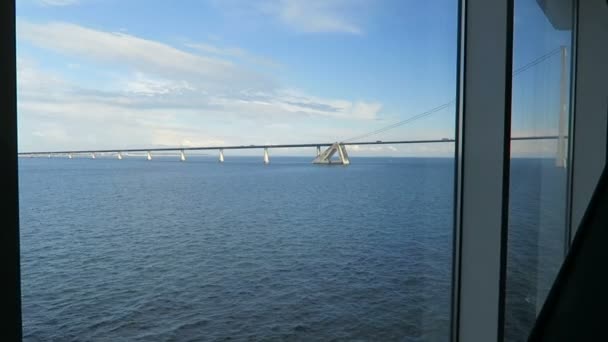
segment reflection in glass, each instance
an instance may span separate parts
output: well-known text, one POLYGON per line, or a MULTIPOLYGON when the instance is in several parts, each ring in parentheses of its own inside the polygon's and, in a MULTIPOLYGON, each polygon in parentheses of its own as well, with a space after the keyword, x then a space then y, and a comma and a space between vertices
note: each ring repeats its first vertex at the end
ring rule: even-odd
POLYGON ((505 322, 505 336, 507 341, 518 341, 525 340, 543 303, 563 259, 565 244, 568 151, 567 146, 569 118, 569 98, 568 94, 570 78, 571 38, 570 22, 571 8, 563 2, 565 7, 547 9, 534 0, 515 0, 513 61, 514 69, 512 96, 512 108, 509 221, 505 322))

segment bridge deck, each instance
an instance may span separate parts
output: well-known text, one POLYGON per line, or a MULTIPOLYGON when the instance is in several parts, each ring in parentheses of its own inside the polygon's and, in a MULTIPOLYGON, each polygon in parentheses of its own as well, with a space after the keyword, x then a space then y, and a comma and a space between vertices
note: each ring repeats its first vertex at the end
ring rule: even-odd
MULTIPOLYGON (((20 152, 19 155, 56 154, 66 154, 70 153, 74 154, 83 153, 116 153, 121 152, 125 153, 132 152, 146 152, 169 151, 192 151, 215 150, 259 149, 290 148, 322 147, 334 145, 334 141, 329 143, 316 143, 294 144, 277 144, 255 145, 239 145, 217 146, 187 147, 148 148, 109 149, 91 150, 75 150, 53 151, 20 152)), ((410 140, 388 141, 347 142, 341 143, 341 145, 384 145, 407 144, 436 143, 454 143, 455 139, 431 139, 429 140, 410 140)), ((536 140, 557 139, 558 136, 548 136, 513 137, 511 140, 536 140)))

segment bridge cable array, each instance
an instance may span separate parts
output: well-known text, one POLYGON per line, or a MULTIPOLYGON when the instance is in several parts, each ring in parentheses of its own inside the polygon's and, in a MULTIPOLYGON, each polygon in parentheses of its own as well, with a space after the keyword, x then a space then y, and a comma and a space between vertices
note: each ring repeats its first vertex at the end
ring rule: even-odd
MULTIPOLYGON (((438 112, 450 106, 457 101, 454 99, 431 109, 408 118, 370 132, 353 137, 342 141, 343 142, 351 142, 371 136, 376 135, 401 126, 418 120, 438 112)), ((512 75, 514 77, 547 60, 561 51, 561 47, 558 47, 542 55, 530 62, 514 70, 512 75)))

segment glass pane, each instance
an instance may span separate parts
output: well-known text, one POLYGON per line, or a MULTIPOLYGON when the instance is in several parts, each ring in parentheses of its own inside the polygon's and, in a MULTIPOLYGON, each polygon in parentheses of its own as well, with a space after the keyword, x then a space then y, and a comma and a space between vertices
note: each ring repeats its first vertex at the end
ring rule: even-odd
POLYGON ((521 341, 526 339, 556 275, 564 256, 565 242, 567 183, 567 136, 569 121, 571 42, 571 24, 572 10, 568 1, 546 3, 552 5, 544 8, 542 2, 534 0, 515 0, 513 61, 514 67, 512 98, 512 138, 511 147, 509 221, 505 325, 505 336, 507 341, 521 341))
POLYGON ((126 1, 19 1, 18 10, 19 149, 23 154, 19 162, 24 339, 29 340, 187 341, 192 340, 368 340, 449 341, 452 253, 458 0, 408 1, 126 1))

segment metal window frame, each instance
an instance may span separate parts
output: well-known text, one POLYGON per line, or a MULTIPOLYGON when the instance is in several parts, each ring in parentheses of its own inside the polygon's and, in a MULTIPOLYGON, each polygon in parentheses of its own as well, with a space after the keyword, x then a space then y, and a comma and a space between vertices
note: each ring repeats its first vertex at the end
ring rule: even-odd
POLYGON ((569 201, 568 206, 566 240, 569 247, 573 240, 607 160, 608 148, 606 144, 608 140, 608 66, 608 45, 600 43, 608 40, 608 27, 606 23, 608 16, 608 3, 604 0, 586 0, 584 1, 575 1, 575 18, 573 40, 574 51, 573 55, 572 92, 571 111, 573 111, 570 130, 570 147, 571 155, 569 175, 569 201))
POLYGON ((16 64, 15 23, 15 0, 10 0, 0 1, 0 129, 0 156, 2 168, 2 175, 0 179, 0 196, 2 200, 2 219, 0 245, 0 257, 2 264, 2 325, 0 329, 0 335, 3 341, 20 341, 22 337, 20 274, 18 187, 17 136, 16 64))
POLYGON ((453 272, 452 341, 502 341, 504 333, 504 300, 507 240, 510 151, 512 68, 513 0, 463 0, 460 6, 459 61, 459 85, 457 122, 454 244, 453 272))
MULTIPOLYGON (((501 341, 503 336, 503 320, 509 173, 513 0, 461 0, 460 7, 458 72, 459 76, 457 124, 453 268, 452 341, 501 341)), ((575 113, 572 120, 569 146, 571 153, 569 221, 571 238, 574 234, 606 160, 608 128, 608 94, 602 93, 608 80, 608 65, 600 61, 608 60, 608 46, 594 43, 593 37, 606 32, 602 15, 608 11, 604 0, 581 1, 577 8, 575 57, 576 71, 573 75, 572 107, 575 113)), ((2 52, 0 56, 1 96, 0 134, 3 163, 2 192, 4 218, 1 243, 4 280, 2 336, 7 340, 21 340, 21 322, 17 170, 17 138, 15 30, 15 1, 1 1, 0 19, 2 52)))
MULTIPOLYGON (((513 0, 463 0, 461 6, 458 114, 456 153, 457 162, 455 192, 456 199, 454 233, 452 328, 452 341, 502 341, 504 337, 504 304, 508 223, 511 80, 509 73, 501 74, 501 67, 512 68, 512 56, 513 0)), ((603 169, 608 160, 608 66, 608 44, 598 44, 608 38, 608 3, 604 0, 575 1, 573 3, 573 27, 570 96, 570 117, 568 151, 569 155, 566 214, 566 252, 575 235, 603 169)))

